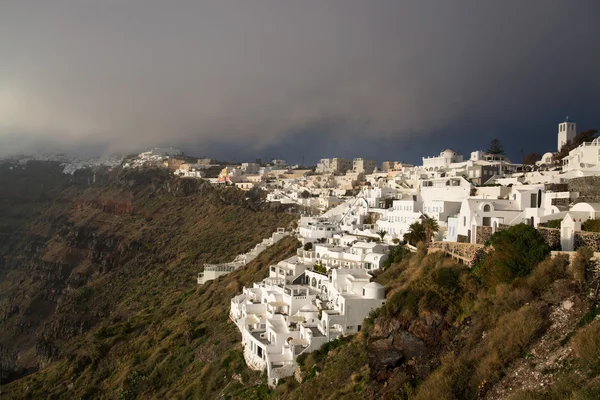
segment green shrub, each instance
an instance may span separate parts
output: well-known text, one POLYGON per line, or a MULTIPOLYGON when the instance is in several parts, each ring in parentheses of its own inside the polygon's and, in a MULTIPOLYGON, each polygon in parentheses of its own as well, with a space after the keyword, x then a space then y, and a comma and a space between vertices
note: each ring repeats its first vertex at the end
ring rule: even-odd
POLYGON ((562 219, 552 219, 554 220, 549 220, 546 222, 546 226, 547 228, 560 229, 561 227, 561 225, 562 219))
POLYGON ((600 232, 600 219, 592 219, 585 221, 582 225, 582 230, 592 232, 600 232))
POLYGON ((493 247, 484 258, 476 270, 488 287, 493 289, 497 284, 505 282, 512 282, 515 278, 529 275, 536 265, 542 261, 550 252, 550 248, 536 229, 524 224, 520 224, 501 231, 497 231, 490 239, 488 244, 493 247))

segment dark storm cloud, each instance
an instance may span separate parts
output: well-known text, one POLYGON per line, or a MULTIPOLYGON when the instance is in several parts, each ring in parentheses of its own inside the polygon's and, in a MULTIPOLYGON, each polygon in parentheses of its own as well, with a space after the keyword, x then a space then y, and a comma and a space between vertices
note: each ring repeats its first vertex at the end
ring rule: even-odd
POLYGON ((600 54, 595 18, 600 14, 598 1, 318 1, 157 1, 145 0, 61 1, 19 1, 0 3, 0 153, 34 145, 126 151, 171 143, 209 156, 213 151, 229 158, 280 156, 299 162, 302 155, 310 159, 331 155, 363 155, 374 158, 415 159, 421 152, 434 153, 446 145, 466 151, 486 145, 492 136, 500 136, 513 153, 523 148, 552 150, 556 120, 570 113, 581 123, 597 124, 600 54))

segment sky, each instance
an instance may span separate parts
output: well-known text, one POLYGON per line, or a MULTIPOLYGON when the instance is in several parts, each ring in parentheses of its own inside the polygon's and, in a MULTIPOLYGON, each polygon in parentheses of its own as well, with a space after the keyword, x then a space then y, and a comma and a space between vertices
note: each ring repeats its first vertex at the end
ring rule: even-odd
POLYGON ((493 138, 498 138, 513 161, 530 152, 556 151, 557 124, 569 115, 581 130, 600 127, 600 1, 514 0, 492 1, 470 0, 286 0, 166 0, 0 0, 0 153, 58 151, 93 155, 140 151, 157 146, 178 146, 188 154, 236 161, 281 158, 293 163, 313 164, 323 157, 359 157, 420 163, 420 156, 432 156, 449 147, 468 155, 473 150, 486 149, 493 138))

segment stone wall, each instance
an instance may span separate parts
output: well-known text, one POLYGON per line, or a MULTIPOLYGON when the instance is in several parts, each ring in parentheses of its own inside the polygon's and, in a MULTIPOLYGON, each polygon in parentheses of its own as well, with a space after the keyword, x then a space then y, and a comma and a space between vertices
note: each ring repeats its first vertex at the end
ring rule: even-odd
POLYGON ((552 198, 551 201, 551 205, 558 206, 568 206, 570 202, 570 199, 568 198, 552 198))
POLYGON ((568 191, 573 192, 578 192, 579 196, 575 202, 600 202, 600 176, 590 176, 588 177, 582 177, 570 179, 568 182, 568 191))
POLYGON ((457 237, 457 242, 462 243, 469 243, 469 237, 465 235, 458 234, 457 237))
POLYGON ((485 251, 485 247, 480 244, 463 243, 453 242, 434 242, 429 245, 429 252, 443 251, 455 258, 462 260, 466 264, 472 266, 478 262, 485 251))
POLYGON ((537 229, 546 242, 549 246, 551 250, 559 250, 561 247, 561 234, 560 229, 551 228, 543 227, 539 226, 537 229))
POLYGON ((574 247, 576 251, 578 248, 586 246, 591 248, 595 252, 600 251, 600 233, 596 232, 576 231, 574 235, 574 247))
POLYGON ((545 184, 545 191, 552 192, 565 192, 569 191, 569 187, 567 183, 549 183, 545 184))
POLYGON ((485 244, 491 237, 493 233, 492 231, 492 227, 486 226, 477 226, 476 229, 476 243, 479 244, 485 244))

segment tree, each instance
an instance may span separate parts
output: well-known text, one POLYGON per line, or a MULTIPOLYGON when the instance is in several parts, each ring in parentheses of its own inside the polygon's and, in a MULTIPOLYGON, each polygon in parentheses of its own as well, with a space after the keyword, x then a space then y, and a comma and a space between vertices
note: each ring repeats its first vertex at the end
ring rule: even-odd
POLYGON ((382 229, 383 230, 381 230, 376 233, 380 236, 382 242, 384 238, 387 233, 386 231, 382 229))
POLYGON ((505 154, 502 146, 499 140, 500 139, 495 138, 491 141, 489 149, 487 151, 488 154, 501 155, 505 154))
POLYGON ((425 214, 422 224, 425 232, 426 240, 427 243, 430 243, 433 236, 433 235, 439 231, 439 226, 437 220, 426 215, 425 214))
POLYGON ((523 164, 528 165, 535 165, 535 163, 541 159, 541 155, 537 153, 533 152, 531 152, 525 156, 523 160, 523 164))
POLYGON ((404 235, 404 240, 405 240, 412 245, 415 246, 419 243, 426 240, 426 235, 425 230, 423 224, 419 221, 417 221, 412 223, 409 227, 409 231, 404 235))
POLYGON ((311 193, 306 190, 305 190, 301 192, 300 195, 301 198, 306 199, 311 197, 311 193))

